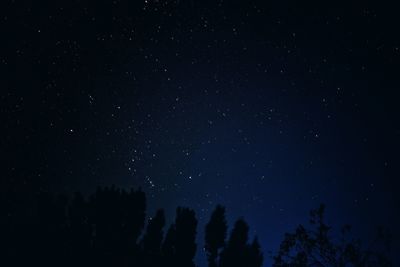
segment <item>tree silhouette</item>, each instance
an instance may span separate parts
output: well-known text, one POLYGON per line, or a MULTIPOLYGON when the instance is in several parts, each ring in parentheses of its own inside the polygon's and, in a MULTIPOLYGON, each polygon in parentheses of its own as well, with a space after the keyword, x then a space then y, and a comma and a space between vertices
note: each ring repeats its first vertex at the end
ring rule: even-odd
POLYGON ((186 208, 178 208, 176 212, 176 218, 175 222, 176 232, 176 237, 175 250, 177 262, 177 266, 183 266, 187 267, 191 266, 195 266, 193 261, 196 251, 197 246, 195 242, 196 236, 197 220, 195 216, 195 212, 193 210, 186 208))
POLYGON ((351 266, 363 267, 376 266, 382 267, 391 265, 386 256, 384 251, 380 250, 386 246, 379 246, 379 243, 387 244, 387 236, 383 235, 378 236, 371 245, 377 245, 379 250, 374 250, 370 247, 366 249, 363 248, 358 240, 350 239, 345 235, 349 233, 350 227, 346 226, 342 228, 342 236, 339 242, 335 242, 330 234, 330 227, 324 222, 324 212, 325 208, 322 204, 318 209, 312 210, 310 214, 311 216, 310 223, 315 229, 308 230, 304 226, 299 225, 294 233, 287 233, 280 246, 278 253, 274 258, 274 267, 305 266, 336 266, 340 267, 351 266))
POLYGON ((70 205, 68 210, 69 224, 69 239, 70 243, 69 246, 74 249, 69 249, 69 259, 71 260, 71 264, 75 265, 78 263, 72 261, 75 259, 79 259, 84 264, 89 262, 89 252, 91 248, 92 234, 88 216, 88 204, 80 193, 75 193, 73 197, 70 205))
POLYGON ((54 196, 48 192, 43 192, 38 197, 38 214, 39 220, 38 225, 39 225, 37 230, 41 235, 35 237, 38 242, 35 251, 38 258, 42 259, 42 264, 45 266, 50 266, 60 258, 64 258, 66 251, 67 230, 66 210, 67 206, 67 197, 63 195, 54 196))
POLYGON ((253 241, 249 247, 248 248, 248 256, 247 254, 248 267, 261 267, 263 263, 263 255, 261 251, 261 247, 258 241, 258 239, 256 236, 253 241))
POLYGON ((248 245, 248 234, 249 228, 246 222, 242 219, 238 219, 236 222, 232 231, 228 242, 221 254, 220 261, 220 267, 261 267, 263 262, 263 257, 257 237, 255 237, 252 243, 248 245))
POLYGON ((136 245, 136 241, 141 232, 144 225, 145 213, 145 197, 144 192, 131 190, 130 192, 113 187, 98 188, 96 192, 86 201, 79 193, 75 194, 71 202, 68 213, 69 229, 69 238, 70 242, 68 250, 70 250, 71 257, 67 257, 72 261, 74 259, 80 262, 87 260, 93 262, 99 266, 108 266, 111 264, 117 264, 121 266, 129 265, 133 259, 133 255, 138 252, 136 245))
POLYGON ((164 261, 166 266, 173 266, 176 262, 176 251, 175 247, 176 241, 176 229, 175 224, 172 224, 169 228, 167 232, 166 236, 161 248, 164 261))
POLYGON ((158 210, 154 218, 150 218, 147 226, 146 232, 141 242, 141 246, 143 253, 144 261, 144 265, 149 267, 156 266, 161 266, 161 245, 163 238, 163 229, 165 225, 165 216, 163 210, 158 210))
POLYGON ((236 222, 230 236, 228 243, 225 248, 221 254, 220 266, 223 267, 232 267, 230 266, 247 267, 246 257, 248 246, 247 248, 248 234, 249 228, 247 224, 243 219, 236 220, 236 222))
POLYGON ((167 266, 188 267, 195 267, 193 260, 196 252, 197 247, 195 242, 196 236, 197 220, 195 216, 195 212, 191 209, 178 207, 176 211, 176 216, 175 221, 170 227, 168 231, 164 242, 162 247, 162 251, 167 266))
POLYGON ((217 267, 217 263, 220 251, 225 245, 225 241, 227 233, 227 224, 225 216, 225 208, 219 205, 218 205, 213 212, 210 220, 205 229, 205 249, 207 253, 207 256, 209 267, 217 267))
MULTIPOLYGON (((196 251, 196 237, 197 221, 194 211, 188 208, 177 208, 174 222, 170 226, 163 240, 163 232, 165 221, 164 210, 158 210, 153 218, 148 221, 146 231, 142 234, 144 226, 146 201, 144 193, 140 190, 126 191, 112 187, 98 188, 94 194, 87 198, 77 192, 70 199, 62 195, 55 195, 45 192, 38 195, 34 210, 35 214, 29 221, 18 221, 18 217, 8 218, 3 222, 4 238, 8 246, 1 251, 8 253, 2 259, 2 266, 16 266, 35 265, 44 267, 51 266, 118 266, 125 267, 132 266, 155 267, 165 266, 184 267, 195 267, 194 258, 196 251)), ((349 238, 350 226, 343 227, 339 240, 332 238, 331 229, 324 221, 324 205, 319 208, 311 211, 310 230, 300 224, 294 233, 286 234, 277 254, 273 258, 275 267, 331 266, 340 267, 354 266, 359 267, 391 266, 386 255, 388 237, 383 231, 367 247, 357 240, 349 238)), ((257 236, 249 244, 248 239, 249 227, 242 218, 236 221, 227 241, 227 225, 224 207, 217 205, 205 227, 205 248, 209 267, 262 267, 263 257, 257 236)))

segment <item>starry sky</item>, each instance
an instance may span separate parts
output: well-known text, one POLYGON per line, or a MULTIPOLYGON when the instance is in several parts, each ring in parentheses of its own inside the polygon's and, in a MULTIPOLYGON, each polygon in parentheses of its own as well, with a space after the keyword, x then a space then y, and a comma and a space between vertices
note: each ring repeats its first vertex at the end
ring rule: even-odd
POLYGON ((31 193, 45 191, 69 193, 78 190, 89 194, 98 186, 140 187, 147 193, 149 216, 157 207, 165 208, 171 221, 176 206, 182 205, 194 208, 202 228, 216 204, 225 204, 230 224, 239 216, 244 216, 254 234, 258 235, 265 253, 276 250, 285 232, 308 219, 308 211, 322 203, 326 203, 328 220, 337 226, 350 222, 365 238, 375 225, 385 225, 398 237, 395 226, 400 224, 398 209, 400 126, 398 117, 400 54, 399 18, 395 7, 388 4, 348 3, 342 6, 336 5, 282 1, 238 1, 206 0, 74 1, 6 1, 1 12, 2 39, 0 56, 1 86, 0 106, 1 114, 2 188, 9 191, 31 193))

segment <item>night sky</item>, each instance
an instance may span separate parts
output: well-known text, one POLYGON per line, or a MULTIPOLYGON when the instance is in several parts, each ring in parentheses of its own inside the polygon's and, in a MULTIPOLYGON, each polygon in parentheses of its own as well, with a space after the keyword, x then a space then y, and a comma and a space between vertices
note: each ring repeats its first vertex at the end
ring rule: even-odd
MULTIPOLYGON (((97 186, 141 187, 147 194, 149 217, 160 207, 165 208, 170 222, 177 206, 193 207, 198 215, 200 234, 215 204, 225 204, 230 225, 240 216, 244 216, 254 234, 258 235, 265 254, 277 249, 284 233, 308 220, 308 211, 322 203, 326 203, 328 221, 336 227, 349 222, 366 240, 376 225, 388 227, 396 237, 399 233, 399 172, 400 128, 398 107, 400 83, 400 18, 395 7, 384 3, 373 6, 366 3, 339 5, 261 1, 183 0, 70 1, 7 1, 1 9, 0 89, 2 174, 1 188, 10 192, 32 194, 43 191, 70 193, 75 191, 94 192, 97 186)), ((204 262, 204 254, 198 253, 198 262, 204 262)))

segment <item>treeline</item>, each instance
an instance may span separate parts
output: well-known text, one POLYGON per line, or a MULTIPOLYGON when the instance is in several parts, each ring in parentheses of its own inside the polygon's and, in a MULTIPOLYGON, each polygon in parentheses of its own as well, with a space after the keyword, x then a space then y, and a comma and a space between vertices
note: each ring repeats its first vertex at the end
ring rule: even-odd
MULTIPOLYGON (((4 247, 3 266, 110 266, 122 266, 157 267, 165 266, 184 267, 195 267, 194 258, 197 251, 196 236, 198 223, 194 211, 188 208, 177 208, 174 222, 167 228, 163 210, 159 210, 146 222, 146 198, 144 192, 137 190, 126 191, 113 187, 99 188, 94 194, 87 198, 76 192, 71 198, 45 193, 38 194, 33 221, 17 223, 6 217, 2 224, 4 247)), ((312 212, 311 222, 315 229, 307 230, 300 225, 294 234, 286 234, 277 254, 273 256, 274 266, 391 266, 385 254, 369 248, 365 250, 358 242, 342 238, 340 245, 330 239, 329 228, 323 220, 323 206, 312 212)), ((237 219, 232 230, 228 235, 224 207, 218 205, 213 212, 205 228, 205 245, 203 249, 206 253, 209 267, 261 267, 263 263, 263 255, 257 237, 249 242, 248 237, 249 227, 243 219, 237 219)))

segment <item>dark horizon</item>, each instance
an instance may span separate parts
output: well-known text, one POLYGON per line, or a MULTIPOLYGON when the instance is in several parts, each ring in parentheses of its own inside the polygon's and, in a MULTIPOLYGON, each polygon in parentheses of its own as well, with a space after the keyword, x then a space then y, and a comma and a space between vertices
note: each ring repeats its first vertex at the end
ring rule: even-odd
POLYGON ((227 220, 225 207, 216 205, 205 225, 199 225, 196 213, 191 207, 177 207, 171 223, 167 223, 164 209, 159 209, 153 214, 148 214, 146 194, 140 189, 127 190, 113 186, 109 187, 97 187, 96 192, 86 197, 78 191, 71 196, 42 192, 33 197, 18 195, 7 195, 3 202, 11 206, 15 203, 25 203, 28 213, 20 209, 8 210, 1 227, 4 256, 0 261, 7 266, 24 266, 28 264, 44 266, 89 266, 130 266, 153 267, 167 266, 184 267, 206 266, 213 267, 260 267, 264 266, 283 267, 295 266, 299 267, 314 266, 371 266, 390 267, 395 265, 395 254, 392 250, 392 235, 384 228, 376 229, 370 240, 363 240, 354 235, 354 229, 351 225, 335 226, 329 224, 326 219, 325 205, 310 210, 308 223, 297 225, 296 229, 291 229, 284 234, 280 243, 275 249, 267 250, 262 248, 257 234, 251 234, 250 227, 244 217, 237 218, 231 228, 227 220))

